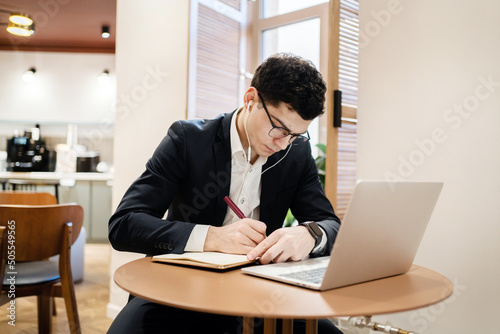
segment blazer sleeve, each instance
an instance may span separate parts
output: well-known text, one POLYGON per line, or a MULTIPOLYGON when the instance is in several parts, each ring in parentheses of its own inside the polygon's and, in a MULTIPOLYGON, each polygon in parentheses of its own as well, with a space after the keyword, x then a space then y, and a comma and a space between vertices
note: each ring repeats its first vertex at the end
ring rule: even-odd
POLYGON ((176 122, 170 128, 166 136, 159 145, 146 165, 145 171, 128 189, 122 199, 116 211, 109 220, 109 239, 113 247, 117 250, 143 253, 153 255, 164 253, 182 253, 188 238, 195 224, 181 221, 169 221, 162 218, 172 202, 185 176, 186 166, 186 142, 185 134, 181 122, 176 122))
POLYGON ((335 213, 334 209, 326 195, 319 179, 317 167, 309 149, 305 155, 307 158, 302 174, 299 179, 298 185, 290 208, 298 222, 310 221, 314 221, 322 228, 326 235, 327 241, 325 246, 322 250, 310 255, 315 256, 329 255, 333 246, 335 240, 340 227, 340 220, 335 213))

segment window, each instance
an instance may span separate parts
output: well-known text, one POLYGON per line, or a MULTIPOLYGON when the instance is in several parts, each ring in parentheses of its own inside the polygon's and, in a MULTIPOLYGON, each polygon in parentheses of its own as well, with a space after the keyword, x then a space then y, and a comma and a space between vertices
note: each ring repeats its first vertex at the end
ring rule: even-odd
POLYGON ((245 46, 246 1, 234 0, 191 0, 189 68, 188 105, 188 118, 212 118, 219 114, 232 111, 241 105, 245 82, 240 73, 240 69, 245 67, 245 46))
POLYGON ((326 82, 330 82, 328 66, 329 38, 334 24, 338 24, 338 62, 338 71, 329 72, 335 74, 335 86, 342 91, 342 125, 332 135, 325 115, 314 121, 309 128, 314 155, 318 154, 314 146, 318 143, 327 143, 334 134, 337 138, 333 152, 327 149, 336 166, 335 189, 333 200, 337 214, 342 218, 351 196, 356 180, 356 130, 358 59, 358 20, 359 0, 311 0, 258 0, 254 1, 240 0, 191 0, 190 48, 188 102, 188 118, 211 118, 223 112, 229 112, 242 105, 242 97, 249 84, 252 73, 261 62, 270 55, 277 52, 292 52, 312 61, 324 76, 326 82), (333 14, 331 8, 341 8, 333 14))
POLYGON ((314 6, 320 4, 329 2, 326 0, 264 0, 262 6, 262 12, 261 16, 264 18, 284 14, 314 6))
MULTIPOLYGON (((342 94, 343 99, 342 110, 343 114, 342 126, 332 133, 328 130, 327 117, 322 116, 310 126, 311 142, 313 149, 317 143, 327 143, 327 136, 336 136, 338 140, 332 141, 338 146, 333 150, 329 150, 330 154, 336 155, 336 159, 327 159, 336 163, 334 203, 337 214, 342 218, 348 205, 356 180, 356 129, 358 58, 358 0, 341 0, 337 4, 340 9, 332 19, 329 1, 318 0, 259 0, 253 5, 256 7, 250 17, 254 27, 251 46, 253 66, 255 66, 272 53, 284 51, 292 52, 312 61, 318 68, 327 82, 335 82, 342 94), (338 24, 338 56, 339 60, 338 71, 329 71, 328 64, 328 34, 333 32, 331 28, 334 24, 338 24), (338 78, 327 78, 334 72, 338 78)), ((312 150, 314 155, 318 154, 317 150, 312 150)))
MULTIPOLYGON (((322 0, 257 0, 253 5, 253 11, 250 15, 250 20, 254 28, 251 35, 250 49, 252 57, 249 61, 254 69, 267 57, 278 52, 291 52, 312 61, 326 80, 328 51, 327 47, 328 39, 328 1, 322 0)), ((313 121, 309 127, 309 133, 311 137, 311 146, 315 155, 319 154, 315 144, 325 143, 326 133, 321 134, 320 129, 327 118, 322 116, 313 121)))

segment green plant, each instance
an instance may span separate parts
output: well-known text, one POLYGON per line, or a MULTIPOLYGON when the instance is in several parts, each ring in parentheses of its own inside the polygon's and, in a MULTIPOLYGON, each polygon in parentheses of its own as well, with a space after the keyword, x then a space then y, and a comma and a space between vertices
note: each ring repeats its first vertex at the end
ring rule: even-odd
MULTIPOLYGON (((325 176, 326 154, 326 145, 324 144, 318 144, 315 146, 319 149, 319 153, 315 160, 316 165, 318 170, 319 178, 324 189, 325 185, 325 176)), ((289 209, 285 218, 284 226, 287 227, 293 226, 296 221, 296 220, 292 213, 290 209, 289 209)))
POLYGON ((292 213, 291 214, 291 210, 289 209, 285 218, 284 226, 287 227, 293 226, 293 225, 296 221, 296 220, 292 213))
POLYGON ((325 175, 326 155, 326 145, 324 144, 318 144, 317 143, 316 148, 317 146, 320 152, 315 160, 319 175, 320 181, 324 189, 325 185, 325 175))

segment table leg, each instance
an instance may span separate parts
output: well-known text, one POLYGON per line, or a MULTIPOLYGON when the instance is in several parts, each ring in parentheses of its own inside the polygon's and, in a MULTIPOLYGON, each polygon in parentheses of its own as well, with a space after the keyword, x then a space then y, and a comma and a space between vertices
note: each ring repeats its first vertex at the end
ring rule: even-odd
POLYGON ((276 332, 276 319, 274 318, 264 318, 264 334, 275 334, 276 332))
POLYGON ((293 319, 283 319, 282 322, 282 334, 293 334, 293 319))
POLYGON ((254 332, 254 318, 252 317, 243 317, 242 330, 242 334, 253 334, 254 332))
POLYGON ((306 319, 306 328, 305 333, 308 334, 317 334, 318 322, 318 320, 316 319, 306 319))

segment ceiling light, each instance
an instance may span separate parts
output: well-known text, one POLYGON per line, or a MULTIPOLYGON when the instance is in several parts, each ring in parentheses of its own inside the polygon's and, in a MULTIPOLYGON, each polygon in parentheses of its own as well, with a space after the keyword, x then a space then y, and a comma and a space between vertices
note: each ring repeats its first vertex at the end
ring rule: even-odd
POLYGON ((27 15, 22 13, 11 13, 11 15, 9 18, 9 20, 13 23, 20 25, 27 26, 29 26, 33 24, 33 20, 27 15))
POLYGON ((34 82, 36 78, 35 73, 36 73, 36 69, 33 67, 27 70, 27 71, 23 73, 22 77, 23 81, 27 82, 28 83, 34 82))
POLYGON ((100 83, 98 84, 104 85, 109 83, 111 79, 110 76, 109 72, 107 69, 98 75, 97 80, 100 83))
POLYGON ((10 33, 19 36, 28 37, 34 34, 34 25, 29 26, 21 25, 10 22, 8 25, 7 30, 10 33))
POLYGON ((9 22, 4 22, 0 23, 0 25, 4 25, 7 26, 7 31, 12 34, 19 36, 28 37, 34 34, 34 24, 32 19, 26 14, 18 12, 13 12, 8 10, 0 9, 0 13, 9 14, 9 22))
POLYGON ((109 26, 102 26, 102 32, 101 34, 102 38, 106 38, 105 39, 110 37, 109 26))

